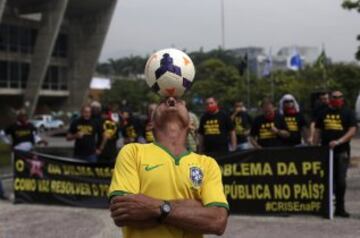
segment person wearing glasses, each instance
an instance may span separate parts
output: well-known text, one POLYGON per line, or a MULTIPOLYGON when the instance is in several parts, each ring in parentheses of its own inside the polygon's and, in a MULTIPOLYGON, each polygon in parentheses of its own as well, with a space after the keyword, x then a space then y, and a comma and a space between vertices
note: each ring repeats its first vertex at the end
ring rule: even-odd
POLYGON ((281 99, 279 103, 279 113, 284 119, 288 129, 290 136, 284 140, 285 144, 289 146, 297 146, 302 144, 307 141, 305 141, 307 130, 307 124, 303 115, 300 110, 299 105, 294 96, 290 94, 285 94, 281 99))
POLYGON ((346 176, 350 158, 350 142, 356 133, 357 129, 357 125, 355 115, 350 109, 346 107, 342 92, 338 91, 333 91, 330 96, 330 100, 329 107, 317 118, 315 126, 316 130, 314 141, 318 143, 321 139, 321 145, 326 146, 333 150, 334 165, 333 169, 334 173, 334 183, 336 202, 335 216, 345 217, 349 217, 350 215, 345 209, 346 176))

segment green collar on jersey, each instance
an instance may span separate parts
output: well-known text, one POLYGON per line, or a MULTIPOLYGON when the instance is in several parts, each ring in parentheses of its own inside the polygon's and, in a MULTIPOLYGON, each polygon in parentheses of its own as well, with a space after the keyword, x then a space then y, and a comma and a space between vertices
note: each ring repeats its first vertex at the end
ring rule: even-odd
POLYGON ((179 165, 180 161, 180 159, 186 156, 192 152, 187 150, 186 150, 179 155, 177 156, 174 155, 168 148, 157 142, 153 142, 153 144, 157 146, 163 150, 173 158, 175 162, 175 165, 179 165))

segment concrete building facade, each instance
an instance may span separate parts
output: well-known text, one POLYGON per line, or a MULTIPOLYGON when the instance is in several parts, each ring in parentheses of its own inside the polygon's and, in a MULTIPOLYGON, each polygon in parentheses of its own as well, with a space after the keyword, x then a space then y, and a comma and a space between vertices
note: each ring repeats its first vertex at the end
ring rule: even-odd
POLYGON ((0 114, 10 108, 14 109, 25 106, 31 116, 44 105, 49 106, 54 110, 64 110, 71 111, 78 110, 79 106, 85 101, 87 93, 111 20, 115 6, 117 0, 0 0, 0 114))

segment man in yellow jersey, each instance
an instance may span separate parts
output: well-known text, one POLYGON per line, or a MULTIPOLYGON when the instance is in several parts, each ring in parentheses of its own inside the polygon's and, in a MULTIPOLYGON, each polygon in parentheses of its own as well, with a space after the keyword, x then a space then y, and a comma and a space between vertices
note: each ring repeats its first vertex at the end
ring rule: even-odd
POLYGON ((153 116, 155 142, 148 144, 127 144, 120 152, 117 158, 109 193, 111 216, 117 226, 121 227, 125 238, 160 238, 164 237, 185 238, 195 238, 202 237, 202 234, 214 234, 221 235, 225 231, 228 215, 228 204, 224 195, 220 169, 215 160, 204 155, 200 155, 186 150, 186 140, 189 127, 189 114, 183 101, 171 97, 166 99, 157 107, 153 116))

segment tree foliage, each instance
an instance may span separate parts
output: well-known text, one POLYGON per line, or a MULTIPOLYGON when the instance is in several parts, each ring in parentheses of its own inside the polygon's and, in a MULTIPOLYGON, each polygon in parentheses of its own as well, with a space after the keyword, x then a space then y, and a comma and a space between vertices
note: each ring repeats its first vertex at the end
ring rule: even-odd
MULTIPOLYGON (((310 94, 321 91, 342 90, 349 104, 353 106, 360 89, 360 67, 355 64, 333 64, 329 65, 325 68, 321 68, 316 66, 307 66, 300 71, 281 71, 273 72, 271 78, 263 78, 252 75, 247 79, 247 74, 241 76, 237 67, 239 59, 228 52, 220 49, 205 53, 201 51, 197 52, 189 53, 195 63, 196 73, 195 79, 191 89, 184 97, 193 111, 198 112, 203 111, 203 102, 208 96, 213 96, 219 99, 221 105, 226 108, 230 108, 236 100, 243 100, 247 105, 248 82, 250 82, 250 108, 258 107, 258 102, 265 96, 272 96, 272 81, 274 85, 274 98, 277 102, 283 94, 290 93, 294 95, 305 110, 310 110, 310 94)), ((152 92, 143 79, 134 80, 132 75, 136 75, 142 73, 147 58, 135 57, 130 57, 125 59, 112 60, 114 63, 113 67, 108 63, 101 65, 102 69, 117 71, 116 75, 122 75, 122 79, 115 80, 112 89, 106 93, 103 99, 104 103, 112 103, 125 104, 134 110, 143 111, 147 103, 159 101, 159 96, 152 92), (126 70, 115 68, 126 63, 123 62, 128 62, 130 66, 124 66, 126 70), (114 62, 122 62, 117 64, 114 62)))

